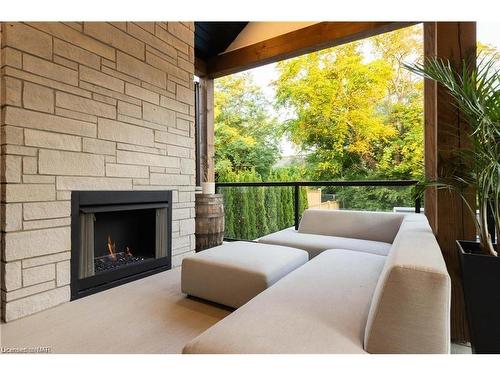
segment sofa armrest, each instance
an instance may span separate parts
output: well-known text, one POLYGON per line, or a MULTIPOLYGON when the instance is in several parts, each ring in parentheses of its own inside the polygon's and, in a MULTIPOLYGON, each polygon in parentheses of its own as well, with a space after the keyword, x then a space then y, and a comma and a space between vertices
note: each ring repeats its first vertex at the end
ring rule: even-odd
POLYGON ((365 330, 365 350, 371 353, 413 353, 444 354, 450 351, 450 317, 451 281, 438 244, 426 220, 413 221, 405 220, 392 246, 374 292, 365 330))

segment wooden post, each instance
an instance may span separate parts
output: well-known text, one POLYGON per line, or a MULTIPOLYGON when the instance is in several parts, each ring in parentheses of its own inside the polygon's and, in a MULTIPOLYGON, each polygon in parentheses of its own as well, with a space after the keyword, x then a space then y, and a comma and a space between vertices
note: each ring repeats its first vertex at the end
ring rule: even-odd
MULTIPOLYGON (((428 189, 425 198, 425 212, 436 236, 444 256, 452 282, 451 323, 451 332, 452 340, 459 342, 469 341, 469 336, 464 304, 459 260, 455 241, 459 239, 475 239, 475 231, 472 219, 465 205, 457 194, 442 190, 428 189)), ((471 146, 466 137, 465 125, 458 110, 454 107, 451 97, 444 88, 432 81, 426 80, 424 84, 425 142, 425 169, 427 178, 434 179, 445 176, 455 149, 469 148, 471 146)), ((476 22, 425 22, 424 27, 424 57, 436 56, 448 59, 457 67, 461 66, 462 60, 468 57, 475 56, 476 50, 476 22)), ((469 201, 471 205, 475 206, 474 192, 469 192, 469 201)))
POLYGON ((215 174, 214 157, 215 153, 214 142, 214 80, 205 76, 206 77, 200 77, 200 125, 201 139, 200 150, 201 158, 200 162, 201 164, 200 169, 202 172, 201 181, 215 181, 215 174))

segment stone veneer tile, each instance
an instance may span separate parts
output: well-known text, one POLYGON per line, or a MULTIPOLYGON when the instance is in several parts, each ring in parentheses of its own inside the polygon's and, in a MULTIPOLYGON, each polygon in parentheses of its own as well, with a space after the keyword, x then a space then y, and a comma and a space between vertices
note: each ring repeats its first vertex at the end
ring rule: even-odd
POLYGON ((46 32, 70 43, 78 46, 84 49, 95 53, 110 60, 115 61, 115 50, 111 47, 69 27, 61 23, 55 22, 31 22, 29 24, 38 29, 46 32))
POLYGON ((115 155, 116 151, 116 143, 108 141, 88 138, 83 138, 83 151, 88 153, 108 155, 115 155))
POLYGON ((81 151, 81 138, 77 136, 62 134, 58 133, 41 131, 30 129, 25 129, 25 145, 30 146, 48 148, 71 151, 81 151))
POLYGON ((193 234, 195 230, 195 219, 193 218, 188 218, 190 219, 180 220, 180 225, 179 232, 181 236, 193 234))
POLYGON ((91 137, 95 137, 97 132, 96 124, 77 120, 70 119, 58 116, 31 111, 12 107, 6 107, 5 123, 11 125, 58 132, 91 137))
MULTIPOLYGON (((2 64, 13 67, 17 68, 21 68, 22 66, 22 53, 19 51, 9 47, 4 47, 2 52, 3 56, 2 55, 3 59, 2 64)), ((2 43, 5 44, 7 43, 2 43)))
POLYGON ((66 201, 54 201, 52 202, 43 202, 25 203, 23 206, 23 216, 24 220, 33 220, 42 219, 57 218, 66 217, 70 216, 71 212, 71 207, 70 202, 66 201))
POLYGON ((54 97, 53 90, 49 88, 28 82, 24 83, 23 99, 23 103, 25 108, 31 109, 43 112, 54 113, 54 97))
POLYGON ((22 203, 11 204, 13 203, 8 203, 4 205, 5 209, 4 214, 1 218, 2 220, 2 227, 5 232, 17 231, 22 229, 22 203))
POLYGON ((154 135, 153 130, 116 121, 99 118, 98 122, 98 137, 102 139, 146 146, 150 147, 154 145, 154 135))
POLYGON ((23 286, 29 286, 40 283, 55 279, 55 264, 47 264, 45 265, 39 266, 31 268, 23 269, 22 274, 23 282, 23 286))
POLYGON ((32 184, 54 184, 55 182, 55 176, 39 175, 23 175, 23 183, 32 184))
POLYGON ((66 218, 50 219, 40 220, 28 221, 24 221, 23 225, 23 229, 26 230, 49 228, 67 226, 71 225, 71 218, 66 218))
POLYGON ((166 88, 166 73, 163 71, 145 63, 124 53, 117 51, 117 70, 138 78, 154 85, 161 87, 166 88))
POLYGON ((82 81, 80 83, 80 87, 90 90, 95 93, 97 93, 119 100, 125 101, 133 104, 140 105, 140 100, 125 94, 115 91, 82 81))
POLYGON ((22 281, 21 262, 11 262, 7 263, 1 262, 2 270, 2 276, 3 274, 2 283, 2 290, 9 291, 21 288, 22 286, 22 281))
POLYGON ((56 92, 56 105, 59 107, 75 111, 93 115, 98 116, 109 118, 116 118, 116 107, 112 105, 107 104, 93 100, 62 92, 56 92))
POLYGON ((42 292, 50 289, 54 289, 56 285, 54 280, 46 282, 19 289, 6 293, 6 302, 9 302, 18 299, 22 298, 42 292))
POLYGON ((14 78, 8 77, 4 77, 4 88, 0 92, 0 98, 1 102, 7 105, 18 106, 22 106, 22 81, 14 78))
POLYGON ((56 179, 56 185, 58 190, 132 190, 132 182, 130 178, 92 177, 80 177, 58 176, 56 179))
POLYGON ((145 178, 149 178, 149 170, 147 166, 140 166, 130 165, 118 164, 106 163, 106 175, 112 177, 122 177, 145 178))
POLYGON ((133 151, 143 153, 162 155, 165 155, 165 152, 155 147, 149 147, 134 145, 123 143, 117 143, 117 149, 120 150, 133 151))
POLYGON ((36 156, 37 154, 37 149, 35 148, 16 145, 8 145, 8 144, 3 146, 3 153, 6 155, 11 155, 32 156, 36 156))
POLYGON ((84 33, 94 37, 114 47, 140 59, 144 59, 144 52, 145 48, 143 43, 124 32, 115 28, 115 27, 108 23, 104 22, 84 22, 84 33))
POLYGON ((181 52, 185 54, 188 54, 189 50, 189 44, 182 41, 174 36, 163 28, 158 25, 160 24, 156 24, 155 27, 155 35, 175 48, 181 52))
POLYGON ((18 127, 10 126, 6 126, 6 125, 1 127, 1 137, 3 141, 4 144, 22 145, 24 142, 24 136, 23 129, 18 127))
POLYGON ((58 287, 61 286, 70 284, 70 261, 64 261, 56 264, 56 282, 58 287))
POLYGON ((77 71, 70 69, 65 67, 27 54, 23 54, 23 67, 26 71, 58 81, 68 84, 78 86, 78 75, 77 71))
POLYGON ((61 57, 57 55, 54 55, 53 60, 53 62, 67 67, 73 70, 78 70, 78 63, 71 61, 65 58, 61 57))
POLYGON ((143 116, 144 120, 159 124, 166 126, 175 126, 175 113, 168 109, 148 103, 144 102, 143 105, 143 116))
POLYGON ((156 93, 138 86, 129 83, 125 83, 125 92, 126 94, 154 104, 159 105, 159 94, 156 93))
POLYGON ((117 105, 117 109, 119 114, 122 114, 133 117, 140 118, 142 117, 142 107, 138 106, 128 103, 120 101, 119 101, 117 105))
POLYGON ((44 229, 29 231, 5 233, 5 252, 4 256, 6 261, 10 261, 51 254, 66 251, 71 249, 70 227, 60 227, 58 228, 44 229))
POLYGON ((20 50, 45 58, 50 59, 52 56, 52 38, 48 35, 22 23, 18 22, 14 22, 10 23, 5 23, 5 31, 4 29, 5 37, 5 44, 20 50))
POLYGON ((186 104, 174 99, 168 97, 162 96, 160 98, 160 104, 161 106, 177 112, 183 114, 189 114, 189 105, 186 104))
MULTIPOLYGON (((151 46, 159 50, 163 51, 170 56, 175 59, 177 55, 175 48, 168 43, 160 39, 153 34, 155 33, 148 32, 141 27, 136 23, 129 22, 127 25, 127 31, 132 35, 140 40, 144 41, 147 46, 151 46)), ((154 23, 149 23, 150 27, 155 28, 154 23)), ((142 22, 141 25, 145 25, 142 22)))
POLYGON ((183 136, 169 132, 159 131, 155 131, 155 141, 158 142, 169 144, 176 146, 180 146, 185 147, 192 148, 194 144, 194 139, 192 138, 183 136))
POLYGON ((81 66, 79 72, 80 76, 80 80, 86 81, 90 83, 110 89, 115 91, 122 92, 124 91, 124 82, 121 80, 113 77, 109 75, 93 69, 85 67, 86 66, 81 66))
POLYGON ((182 159, 181 160, 181 173, 183 174, 194 175, 195 173, 195 161, 194 159, 184 158, 182 159))
POLYGON ((54 185, 50 184, 7 184, 4 191, 5 197, 5 201, 12 203, 19 202, 46 201, 55 200, 55 189, 54 185))
POLYGON ((150 177, 150 181, 151 185, 189 185, 191 182, 190 176, 177 174, 156 174, 152 173, 150 177))
POLYGON ((57 107, 56 106, 55 111, 56 115, 58 115, 62 117, 65 117, 77 120, 85 121, 86 122, 97 123, 97 116, 75 111, 57 107))
POLYGON ((172 34, 182 41, 186 41, 189 45, 193 46, 193 38, 192 31, 187 27, 181 23, 179 22, 168 22, 167 25, 167 30, 172 34))
POLYGON ((15 77, 27 81, 36 83, 55 89, 76 94, 82 96, 86 97, 90 97, 91 95, 89 91, 67 84, 48 78, 44 77, 21 70, 8 67, 5 67, 5 75, 15 77))
POLYGON ((1 181, 9 183, 17 183, 21 182, 22 158, 21 156, 5 155, 4 158, 4 164, 1 168, 5 168, 5 172, 1 176, 1 181))
POLYGON ((22 268, 28 268, 46 264, 60 262, 65 260, 69 260, 71 256, 71 252, 69 251, 43 256, 33 258, 23 259, 22 262, 22 268))
POLYGON ((176 94, 176 98, 182 102, 186 103, 190 105, 194 105, 194 91, 193 89, 189 89, 182 86, 177 86, 176 94))
POLYGON ((129 164, 142 165, 164 167, 169 167, 178 168, 180 165, 179 159, 175 157, 148 154, 136 152, 123 151, 117 150, 117 163, 129 164))
POLYGON ((70 286, 65 286, 60 288, 54 289, 10 302, 6 304, 4 313, 6 322, 38 312, 70 300, 70 286))
POLYGON ((41 149, 39 152, 39 165, 38 169, 40 174, 61 175, 72 175, 95 176, 104 176, 104 159, 102 155, 97 155, 82 153, 48 150, 41 149))
POLYGON ((100 66, 100 57, 86 50, 66 42, 59 39, 54 39, 54 53, 64 57, 68 59, 79 63, 85 65, 98 69, 100 66))
POLYGON ((177 77, 179 79, 187 82, 189 79, 189 74, 185 71, 179 68, 171 62, 160 57, 155 54, 146 51, 146 62, 159 69, 166 72, 169 76, 169 78, 177 77))

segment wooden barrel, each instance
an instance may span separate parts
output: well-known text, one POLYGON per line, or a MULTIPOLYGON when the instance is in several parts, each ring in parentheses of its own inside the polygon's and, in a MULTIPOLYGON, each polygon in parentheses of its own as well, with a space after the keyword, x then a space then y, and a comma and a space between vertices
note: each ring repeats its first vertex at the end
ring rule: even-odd
POLYGON ((195 229, 196 241, 196 252, 222 244, 224 235, 224 217, 223 196, 220 194, 195 194, 196 225, 195 229))

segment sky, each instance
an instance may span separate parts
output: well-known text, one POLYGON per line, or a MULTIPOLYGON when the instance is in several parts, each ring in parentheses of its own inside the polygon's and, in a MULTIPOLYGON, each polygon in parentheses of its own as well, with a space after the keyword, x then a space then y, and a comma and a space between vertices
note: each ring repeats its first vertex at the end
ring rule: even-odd
MULTIPOLYGON (((266 96, 268 100, 272 101, 274 97, 274 89, 270 82, 277 79, 278 75, 275 68, 277 63, 272 63, 267 65, 248 70, 252 76, 255 84, 258 85, 266 96)), ((494 46, 500 50, 500 22, 481 22, 477 22, 477 40, 484 44, 488 44, 494 46)), ((295 150, 293 144, 287 140, 283 139, 280 146, 281 146, 282 156, 286 156, 295 155, 298 150, 295 150)))

